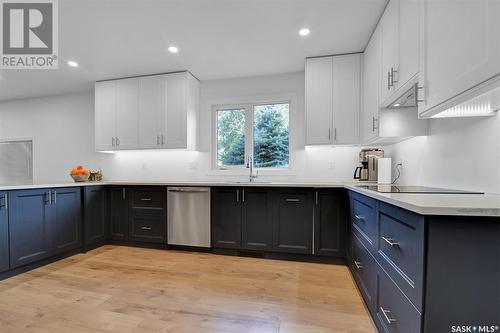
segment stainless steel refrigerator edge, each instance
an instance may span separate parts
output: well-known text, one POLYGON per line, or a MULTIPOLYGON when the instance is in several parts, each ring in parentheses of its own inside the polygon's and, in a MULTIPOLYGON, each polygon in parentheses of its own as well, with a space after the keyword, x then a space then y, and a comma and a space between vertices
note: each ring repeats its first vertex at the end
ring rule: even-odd
POLYGON ((167 187, 168 233, 168 244, 198 247, 211 247, 210 230, 210 188, 206 187, 167 187))

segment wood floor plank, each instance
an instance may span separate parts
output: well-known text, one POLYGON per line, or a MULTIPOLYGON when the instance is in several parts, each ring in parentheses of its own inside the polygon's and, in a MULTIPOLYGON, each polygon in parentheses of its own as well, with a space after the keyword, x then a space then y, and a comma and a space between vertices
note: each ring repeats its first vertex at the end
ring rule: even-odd
POLYGON ((159 332, 191 333, 196 332, 289 333, 300 332, 372 333, 376 331, 346 266, 216 255, 212 254, 135 248, 108 245, 84 254, 79 254, 0 282, 0 332, 10 333, 81 332, 159 332))

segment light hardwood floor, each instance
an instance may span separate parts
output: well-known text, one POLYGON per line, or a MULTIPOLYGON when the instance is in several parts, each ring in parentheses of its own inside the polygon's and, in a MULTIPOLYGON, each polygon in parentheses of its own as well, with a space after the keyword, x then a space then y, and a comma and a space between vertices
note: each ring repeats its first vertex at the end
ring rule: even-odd
POLYGON ((237 257, 188 252, 158 250, 113 246, 105 246, 88 253, 74 256, 0 282, 0 332, 62 332, 66 333, 87 332, 180 332, 184 333, 203 332, 241 333, 246 332, 264 333, 271 332, 353 332, 360 333, 376 331, 346 266, 237 257))

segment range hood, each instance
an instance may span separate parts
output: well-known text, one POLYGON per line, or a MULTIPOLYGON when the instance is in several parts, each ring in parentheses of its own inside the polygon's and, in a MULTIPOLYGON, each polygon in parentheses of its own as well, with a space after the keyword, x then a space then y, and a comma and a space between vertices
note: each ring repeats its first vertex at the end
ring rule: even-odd
POLYGON ((388 109, 394 109, 412 107, 418 107, 417 103, 418 89, 417 84, 414 84, 409 90, 404 93, 397 99, 394 102, 387 106, 388 109))

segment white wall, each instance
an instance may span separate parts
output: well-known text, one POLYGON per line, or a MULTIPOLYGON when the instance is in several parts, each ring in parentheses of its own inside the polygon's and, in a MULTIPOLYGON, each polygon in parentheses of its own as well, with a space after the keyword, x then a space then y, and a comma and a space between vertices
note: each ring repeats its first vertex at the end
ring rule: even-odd
POLYGON ((386 152, 393 158, 393 164, 403 161, 403 170, 401 178, 398 183, 482 191, 494 193, 500 193, 500 114, 493 117, 463 118, 453 118, 431 119, 429 125, 429 136, 413 138, 385 148, 386 152))
POLYGON ((94 136, 93 95, 89 92, 63 96, 31 99, 0 103, 0 140, 11 139, 33 139, 33 177, 35 182, 72 181, 68 172, 77 165, 81 164, 90 168, 107 170, 107 161, 106 156, 94 152, 94 136))

